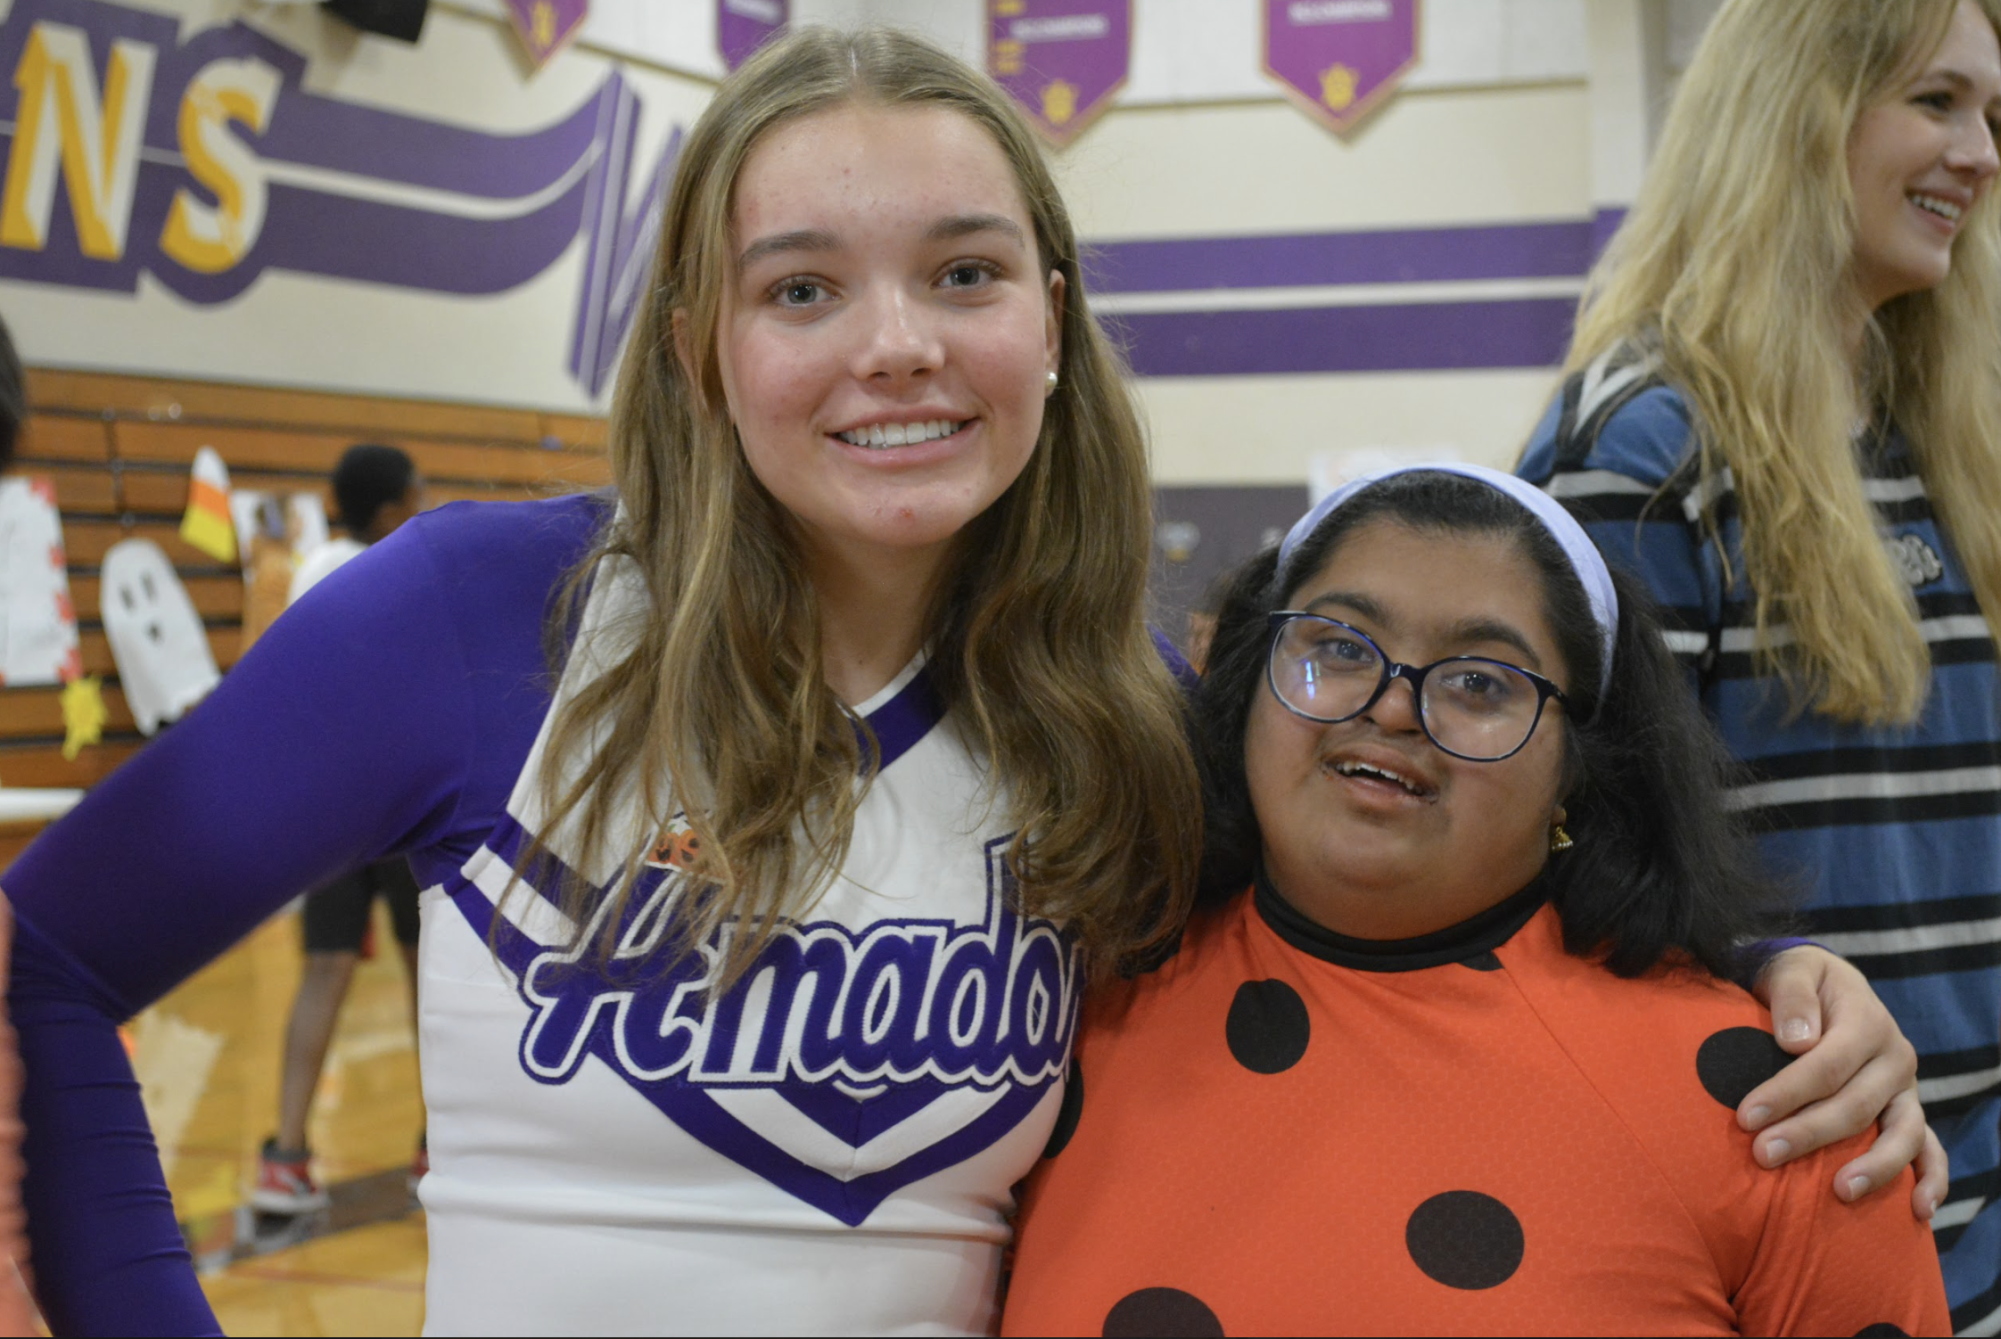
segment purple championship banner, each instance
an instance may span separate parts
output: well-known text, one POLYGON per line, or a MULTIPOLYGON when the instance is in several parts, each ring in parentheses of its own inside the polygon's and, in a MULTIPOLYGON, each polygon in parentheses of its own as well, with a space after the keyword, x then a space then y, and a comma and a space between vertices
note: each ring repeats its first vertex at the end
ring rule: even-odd
POLYGON ((718 48, 727 68, 733 71, 765 42, 784 30, 789 21, 789 0, 716 0, 716 24, 718 48))
POLYGON ((1347 136, 1387 100, 1418 56, 1419 0, 1262 0, 1264 28, 1263 60, 1265 72, 1279 82, 1290 98, 1340 135, 1347 136))
POLYGON ((587 16, 590 0, 504 0, 514 28, 534 67, 538 68, 580 31, 587 16))
POLYGON ((547 271, 582 235, 586 254, 571 336, 568 370, 594 396, 608 377, 641 290, 681 132, 677 126, 635 193, 637 95, 615 70, 579 108, 555 124, 521 135, 488 133, 305 92, 305 56, 237 21, 183 35, 178 18, 95 0, 17 0, 0 31, 0 72, 11 71, 12 106, 0 91, 0 133, 8 159, 0 199, 0 278, 136 295, 143 273, 185 301, 203 306, 227 303, 273 269, 451 295, 497 295, 547 271))
POLYGON ((1132 24, 1131 0, 988 0, 988 69, 1048 139, 1059 145, 1067 143, 1110 106, 1113 96, 1125 82, 1130 68, 1132 24))

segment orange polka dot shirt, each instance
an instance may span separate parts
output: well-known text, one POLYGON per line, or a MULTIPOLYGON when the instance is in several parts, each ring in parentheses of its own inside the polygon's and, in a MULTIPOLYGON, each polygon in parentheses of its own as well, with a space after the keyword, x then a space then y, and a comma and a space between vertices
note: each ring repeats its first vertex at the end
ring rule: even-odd
POLYGON ((1563 950, 1559 920, 1533 888, 1460 927, 1393 945, 1348 939, 1315 926, 1264 886, 1192 924, 1178 953, 1157 971, 1097 994, 1076 1052, 1063 1118, 1024 1190, 1004 1334, 1948 1334, 1950 1326, 1935 1246, 1909 1209, 1911 1175, 1851 1206, 1832 1195, 1833 1173, 1868 1144, 1864 1136, 1769 1172, 1758 1167, 1733 1114, 1738 1101, 1784 1063, 1763 1008, 1740 988, 1684 971, 1627 981, 1563 950))

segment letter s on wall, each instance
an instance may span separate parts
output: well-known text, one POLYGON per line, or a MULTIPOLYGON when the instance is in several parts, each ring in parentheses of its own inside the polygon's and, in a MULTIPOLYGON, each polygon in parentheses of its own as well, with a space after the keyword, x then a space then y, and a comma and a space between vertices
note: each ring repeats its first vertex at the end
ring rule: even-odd
POLYGON ((280 72, 261 59, 232 57, 213 60, 198 72, 183 94, 178 121, 179 143, 191 174, 216 197, 216 206, 207 205, 185 187, 177 191, 160 241, 162 252, 186 268, 199 273, 218 273, 239 264, 255 246, 265 219, 268 189, 261 162, 244 142, 228 131, 230 121, 239 121, 261 135, 265 131, 282 83, 280 72))

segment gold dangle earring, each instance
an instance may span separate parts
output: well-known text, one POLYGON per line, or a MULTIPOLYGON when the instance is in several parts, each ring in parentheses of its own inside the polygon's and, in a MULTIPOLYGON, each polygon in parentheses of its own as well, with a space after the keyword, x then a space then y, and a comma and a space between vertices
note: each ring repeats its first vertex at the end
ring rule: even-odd
POLYGON ((1552 822, 1549 840, 1549 851, 1556 854, 1573 848, 1574 842, 1563 826, 1568 814, 1559 808, 1552 822))

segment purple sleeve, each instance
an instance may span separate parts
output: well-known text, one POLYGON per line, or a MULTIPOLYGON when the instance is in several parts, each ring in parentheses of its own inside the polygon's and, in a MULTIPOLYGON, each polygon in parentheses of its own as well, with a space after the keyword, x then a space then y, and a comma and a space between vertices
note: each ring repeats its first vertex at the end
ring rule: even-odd
POLYGON ((585 509, 568 503, 452 509, 443 521, 422 518, 331 576, 277 622, 204 703, 149 744, 28 849, 3 877, 18 923, 8 1001, 25 1060, 26 1202, 38 1297, 57 1334, 218 1333, 184 1250, 141 1103, 116 1027, 217 956, 300 892, 383 854, 424 849, 437 859, 461 854, 490 828, 547 703, 539 634, 550 588, 588 527, 585 509), (523 518, 548 522, 549 544, 522 530, 523 518))
POLYGON ((1743 947, 1740 964, 1735 975, 1735 983, 1749 991, 1755 992, 1757 982, 1764 972, 1781 953, 1797 947, 1823 947, 1812 940, 1794 937, 1788 937, 1755 941, 1743 947))
POLYGON ((1197 687, 1199 677, 1186 659, 1167 636, 1156 627, 1149 628, 1156 650, 1164 664, 1185 694, 1192 694, 1197 687))
POLYGON ((17 922, 8 997, 28 1081, 23 1097, 28 1175, 23 1192, 34 1240, 31 1261, 39 1301, 55 1334, 220 1334, 182 1242, 140 1096, 105 997, 94 998, 87 976, 26 922, 17 922))

